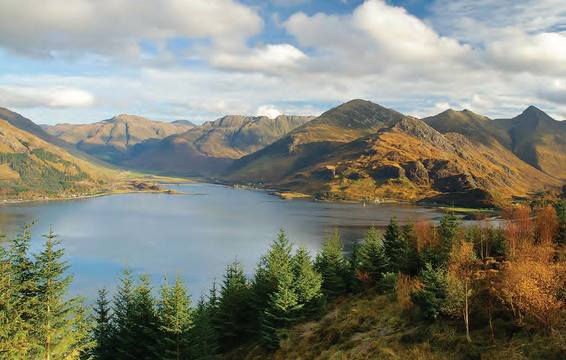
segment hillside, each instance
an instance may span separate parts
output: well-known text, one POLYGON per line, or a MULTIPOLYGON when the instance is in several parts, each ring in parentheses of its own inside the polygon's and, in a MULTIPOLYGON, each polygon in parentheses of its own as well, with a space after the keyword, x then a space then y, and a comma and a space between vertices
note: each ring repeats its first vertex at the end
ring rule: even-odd
POLYGON ((227 178, 237 181, 246 181, 275 184, 297 171, 318 164, 326 155, 337 147, 343 144, 373 133, 382 128, 401 119, 404 115, 365 100, 353 100, 326 112, 317 118, 294 130, 271 145, 239 160, 230 168, 227 178))
POLYGON ((509 137, 507 145, 515 154, 526 162, 543 171, 562 180, 566 180, 566 122, 555 120, 541 110, 531 105, 521 114, 511 119, 498 119, 494 121, 494 126, 507 132, 509 137))
POLYGON ((505 140, 505 133, 489 126, 491 120, 469 112, 457 113, 448 111, 437 118, 423 121, 413 118, 400 116, 393 112, 391 117, 380 121, 373 117, 365 118, 368 108, 384 109, 377 105, 365 102, 354 101, 333 109, 270 146, 238 161, 233 165, 227 178, 242 182, 260 182, 266 185, 297 192, 302 192, 326 199, 377 201, 387 200, 430 201, 473 206, 494 206, 514 195, 522 195, 551 186, 559 186, 559 181, 534 168, 517 157, 498 140, 505 140), (359 134, 367 131, 366 136, 352 140, 352 124, 337 121, 331 116, 337 112, 341 119, 355 119, 370 126, 357 128, 359 134), (316 127, 331 127, 335 129, 328 136, 325 141, 316 127), (442 135, 425 122, 432 124, 448 132, 442 135), (437 121, 440 117, 451 121, 437 121))
POLYGON ((271 354, 258 345, 240 349, 223 357, 229 360, 340 359, 358 360, 379 359, 496 359, 500 360, 517 359, 560 359, 566 350, 563 340, 564 328, 554 336, 548 336, 541 332, 533 334, 526 330, 511 327, 499 329, 494 343, 489 337, 489 328, 478 327, 472 330, 473 344, 467 344, 460 322, 445 320, 432 323, 420 320, 401 305, 393 295, 380 295, 370 290, 366 293, 346 296, 331 304, 325 316, 317 320, 298 325, 286 332, 287 337, 281 344, 280 348, 271 354))
POLYGON ((50 134, 66 142, 74 145, 80 150, 106 161, 113 162, 119 161, 123 157, 125 152, 131 147, 143 141, 150 139, 161 139, 174 134, 185 132, 194 126, 191 122, 181 121, 171 123, 155 121, 138 116, 128 115, 122 114, 107 120, 102 121, 91 124, 60 124, 48 127, 47 130, 50 134))
POLYGON ((134 168, 182 175, 203 176, 209 176, 218 173, 236 159, 269 145, 290 131, 312 119, 313 117, 281 115, 274 119, 266 117, 254 117, 231 115, 204 124, 193 128, 186 132, 168 137, 160 141, 147 141, 133 147, 124 160, 119 164, 134 168))
POLYGON ((43 139, 51 140, 47 134, 41 132, 39 127, 29 120, 17 114, 4 111, 0 116, 0 198, 4 200, 15 199, 33 199, 50 197, 71 197, 97 193, 107 189, 114 172, 74 156, 64 149, 43 139), (18 123, 22 128, 13 126, 15 118, 18 123), (22 130, 27 129, 34 132, 33 133, 22 130), (11 116, 4 118, 5 113, 11 116))

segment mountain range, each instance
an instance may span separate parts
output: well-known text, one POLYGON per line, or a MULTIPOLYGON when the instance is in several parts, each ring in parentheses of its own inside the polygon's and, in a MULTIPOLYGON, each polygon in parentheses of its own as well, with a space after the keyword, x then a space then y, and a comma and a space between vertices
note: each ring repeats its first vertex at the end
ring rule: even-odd
POLYGON ((129 115, 121 115, 94 124, 46 126, 47 131, 28 120, 4 109, 0 113, 8 124, 17 123, 18 129, 66 152, 77 154, 77 161, 87 161, 92 156, 121 167, 165 174, 211 178, 229 183, 240 183, 306 194, 320 199, 368 201, 400 200, 459 204, 471 206, 498 206, 515 196, 523 196, 560 187, 566 180, 566 122, 557 121, 536 107, 530 106, 522 114, 510 119, 491 119, 468 110, 459 111, 449 110, 428 118, 418 119, 365 100, 352 100, 315 117, 281 115, 276 118, 231 115, 199 125, 184 120, 166 123, 129 115), (89 154, 81 158, 82 151, 89 154))
POLYGON ((90 124, 61 124, 45 127, 46 131, 51 135, 65 142, 73 145, 80 150, 104 160, 111 162, 118 162, 131 147, 147 139, 162 139, 171 135, 184 132, 195 126, 186 120, 176 121, 171 123, 155 121, 139 116, 122 114, 109 119, 90 124))

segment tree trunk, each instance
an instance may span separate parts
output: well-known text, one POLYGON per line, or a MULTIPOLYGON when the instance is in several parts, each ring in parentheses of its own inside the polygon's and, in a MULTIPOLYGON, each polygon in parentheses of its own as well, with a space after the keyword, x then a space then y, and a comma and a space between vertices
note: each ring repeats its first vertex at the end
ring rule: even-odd
POLYGON ((467 278, 464 283, 465 289, 465 301, 464 318, 466 330, 466 338, 469 343, 473 342, 472 341, 470 336, 469 327, 469 314, 468 293, 468 283, 467 278))

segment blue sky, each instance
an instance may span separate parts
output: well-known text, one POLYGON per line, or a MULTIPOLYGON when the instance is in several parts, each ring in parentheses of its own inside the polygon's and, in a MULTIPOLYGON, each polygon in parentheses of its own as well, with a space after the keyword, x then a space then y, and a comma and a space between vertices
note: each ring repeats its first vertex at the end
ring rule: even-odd
POLYGON ((494 117, 514 116, 529 105, 537 105, 559 119, 566 119, 566 5, 563 0, 323 0, 157 0, 141 3, 135 0, 26 0, 1 0, 0 5, 0 105, 17 111, 40 123, 78 123, 98 121, 124 112, 163 120, 186 119, 199 122, 234 113, 275 116, 280 113, 317 114, 352 98, 365 98, 414 116, 432 115, 448 108, 467 109, 494 117))

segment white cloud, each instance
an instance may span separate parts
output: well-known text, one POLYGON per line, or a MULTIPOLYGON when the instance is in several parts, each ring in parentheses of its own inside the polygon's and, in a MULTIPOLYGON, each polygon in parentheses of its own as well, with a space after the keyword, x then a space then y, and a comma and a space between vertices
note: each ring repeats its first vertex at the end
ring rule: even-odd
POLYGON ((421 20, 406 12, 403 8, 391 6, 380 0, 368 0, 353 11, 352 15, 328 15, 320 13, 310 16, 303 13, 298 13, 290 17, 284 24, 288 32, 297 38, 299 44, 313 49, 315 54, 309 68, 310 71, 323 71, 354 75, 383 74, 397 73, 402 76, 417 76, 424 73, 431 78, 442 76, 449 71, 454 71, 471 66, 472 49, 468 46, 450 38, 440 36, 421 20))
POLYGON ((506 71, 525 72, 531 72, 537 74, 559 74, 566 75, 566 35, 558 33, 542 33, 529 35, 520 30, 514 29, 508 29, 494 40, 486 43, 488 60, 492 64, 498 66, 506 71))
POLYGON ((226 52, 219 52, 212 55, 210 61, 212 65, 222 68, 249 71, 280 72, 286 69, 297 67, 300 61, 308 58, 303 52, 290 44, 270 44, 263 46, 248 50, 242 54, 237 54, 226 52))
POLYGON ((0 99, 2 106, 30 108, 36 107, 57 108, 87 107, 94 104, 94 96, 90 93, 80 89, 65 87, 51 87, 43 88, 14 86, 0 86, 0 99))
POLYGON ((252 10, 233 0, 160 0, 148 1, 126 0, 4 0, 0 2, 0 46, 20 53, 41 56, 61 54, 77 55, 86 52, 115 56, 138 56, 140 41, 152 41, 160 43, 175 37, 184 37, 211 40, 215 46, 222 48, 241 47, 246 38, 260 31, 263 23, 262 19, 252 10))
POLYGON ((258 116, 265 116, 269 118, 274 119, 283 114, 282 113, 282 112, 272 105, 262 105, 257 109, 256 114, 258 116))

